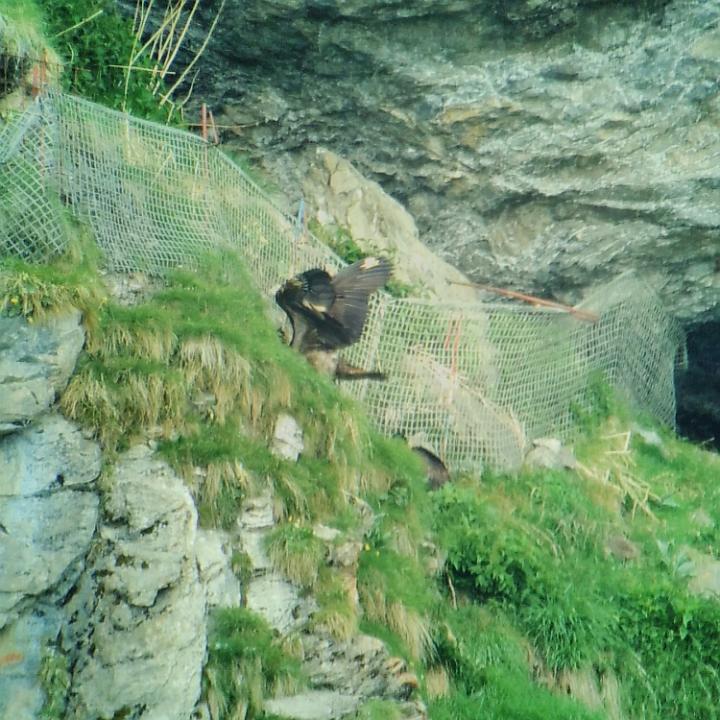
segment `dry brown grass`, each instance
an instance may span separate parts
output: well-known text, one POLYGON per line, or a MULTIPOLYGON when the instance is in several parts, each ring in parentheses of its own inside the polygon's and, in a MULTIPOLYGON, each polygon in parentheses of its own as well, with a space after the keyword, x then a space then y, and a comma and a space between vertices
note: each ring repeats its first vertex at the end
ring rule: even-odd
POLYGON ((631 450, 632 430, 620 430, 617 420, 611 419, 608 426, 609 431, 601 437, 601 445, 593 454, 591 461, 584 464, 578 463, 578 472, 596 488, 596 492, 592 493, 600 506, 608 508, 619 516, 623 507, 631 507, 631 519, 639 512, 654 521, 658 520, 650 507, 650 502, 659 502, 660 498, 652 492, 651 487, 634 472, 634 462, 631 450))
POLYGON ((400 601, 387 602, 384 594, 381 589, 373 590, 366 588, 361 590, 361 599, 364 611, 368 619, 385 625, 398 635, 405 644, 412 659, 416 661, 422 661, 433 647, 429 620, 413 609, 407 607, 400 601))
POLYGON ((312 627, 324 630, 340 641, 348 640, 357 633, 359 604, 358 602, 356 578, 353 571, 341 572, 326 566, 321 568, 315 595, 319 605, 319 609, 312 618, 312 627))
POLYGON ((449 676, 447 671, 441 664, 428 669, 425 675, 425 685, 428 699, 432 700, 447 696, 451 689, 449 676))
POLYGON ((249 362, 236 352, 228 348, 217 338, 210 336, 185 340, 181 343, 178 351, 179 363, 185 377, 188 388, 203 389, 213 394, 215 401, 212 419, 223 425, 230 412, 239 406, 248 415, 251 405, 252 370, 249 362))
POLYGON ((111 323, 103 328, 102 333, 94 333, 88 338, 87 347, 88 352, 100 358, 105 359, 116 357, 123 354, 131 354, 137 358, 164 363, 168 363, 174 351, 177 341, 175 335, 168 329, 147 328, 131 329, 119 323, 111 323))

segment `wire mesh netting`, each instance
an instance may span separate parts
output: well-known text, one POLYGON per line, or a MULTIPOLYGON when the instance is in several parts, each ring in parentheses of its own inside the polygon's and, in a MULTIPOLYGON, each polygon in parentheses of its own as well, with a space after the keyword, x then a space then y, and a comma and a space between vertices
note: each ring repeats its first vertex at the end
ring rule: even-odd
MULTIPOLYGON (((679 326, 666 314, 653 292, 633 275, 622 276, 583 303, 599 319, 588 322, 568 313, 523 305, 474 303, 452 304, 378 294, 373 297, 365 334, 346 354, 351 364, 384 370, 387 382, 359 381, 343 386, 363 403, 378 428, 388 434, 401 434, 434 449, 452 469, 509 468, 519 465, 532 438, 551 435, 566 439, 572 434, 574 412, 586 402, 593 376, 602 374, 639 406, 670 426, 675 422, 674 365, 683 337, 679 326)), ((216 148, 190 134, 133 118, 72 96, 52 94, 36 102, 0 131, 0 252, 42 261, 64 248, 63 207, 90 224, 111 270, 161 273, 171 267, 192 265, 200 252, 222 245, 240 250, 260 291, 269 297, 284 279, 312 266, 336 269, 343 263, 313 235, 301 230, 235 165, 216 148)))

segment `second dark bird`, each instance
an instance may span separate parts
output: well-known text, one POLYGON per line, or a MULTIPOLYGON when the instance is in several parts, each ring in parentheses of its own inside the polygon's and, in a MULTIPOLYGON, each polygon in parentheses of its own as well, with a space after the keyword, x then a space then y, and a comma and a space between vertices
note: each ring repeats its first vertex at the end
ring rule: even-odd
POLYGON ((338 351, 353 344, 361 337, 367 317, 370 296, 389 280, 392 270, 390 262, 386 258, 367 257, 341 270, 333 276, 321 268, 310 269, 286 281, 276 294, 276 301, 289 317, 292 328, 291 346, 301 352, 315 368, 332 376, 345 379, 386 379, 382 373, 358 368, 348 364, 339 357, 338 351))

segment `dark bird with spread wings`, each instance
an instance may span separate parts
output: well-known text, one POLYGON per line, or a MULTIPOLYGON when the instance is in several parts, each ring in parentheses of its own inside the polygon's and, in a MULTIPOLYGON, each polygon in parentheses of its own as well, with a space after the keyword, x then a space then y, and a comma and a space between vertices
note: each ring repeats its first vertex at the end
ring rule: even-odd
POLYGON ((304 354, 314 367, 335 377, 350 379, 384 379, 383 373, 355 368, 338 357, 338 351, 353 344, 361 337, 367 317, 370 296, 387 282, 392 270, 390 262, 386 258, 367 257, 341 270, 333 276, 323 269, 315 268, 306 271, 286 281, 276 294, 276 301, 289 317, 293 334, 289 345, 304 354))

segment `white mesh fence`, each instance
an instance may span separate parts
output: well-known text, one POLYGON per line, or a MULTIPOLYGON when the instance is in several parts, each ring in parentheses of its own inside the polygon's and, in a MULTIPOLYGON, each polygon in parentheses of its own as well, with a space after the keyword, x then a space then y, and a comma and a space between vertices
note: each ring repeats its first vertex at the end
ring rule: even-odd
MULTIPOLYGON (((674 365, 683 337, 680 328, 663 310, 654 294, 638 279, 625 275, 601 290, 583 305, 599 317, 592 323, 563 312, 509 304, 449 304, 377 294, 373 299, 368 325, 361 341, 347 352, 348 361, 363 367, 382 369, 390 378, 385 382, 360 381, 343 385, 361 401, 380 430, 417 438, 436 450, 452 469, 478 469, 485 463, 498 468, 518 466, 531 439, 549 435, 567 438, 572 434, 574 409, 586 401, 592 376, 602 374, 644 409, 671 426, 675 422, 674 365)), ((63 205, 90 224, 112 270, 158 273, 179 265, 191 265, 199 252, 222 245, 239 248, 257 285, 268 297, 284 279, 311 266, 339 267, 342 263, 326 246, 307 232, 297 232, 293 219, 284 215, 242 171, 214 147, 192 135, 130 117, 72 96, 52 95, 36 103, 0 130, 0 252, 40 261, 64 249, 63 205)))

